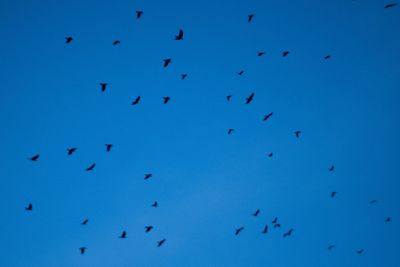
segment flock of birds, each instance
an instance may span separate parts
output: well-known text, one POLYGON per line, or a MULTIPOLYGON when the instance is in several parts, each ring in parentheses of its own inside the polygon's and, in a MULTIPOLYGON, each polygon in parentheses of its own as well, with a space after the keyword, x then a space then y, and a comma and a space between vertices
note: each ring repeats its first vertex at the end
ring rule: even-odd
MULTIPOLYGON (((175 37, 175 41, 182 41, 184 38, 184 32, 181 28, 175 37)), ((245 104, 250 104, 254 100, 255 94, 253 91, 249 96, 245 98, 245 104)), ((271 222, 273 229, 281 227, 277 216, 271 222)), ((78 147, 72 147, 67 149, 67 155, 72 156, 77 151, 78 147)), ((172 62, 172 58, 167 58, 162 61, 164 68, 167 68, 172 62)), ((290 237, 295 229, 291 228, 281 235, 285 238, 290 237)), ((101 92, 105 92, 107 89, 108 83, 99 83, 101 92)), ((167 104, 171 100, 171 96, 165 96, 161 98, 163 104, 167 104)), ((87 171, 94 171, 97 163, 93 163, 84 169, 87 171)), ((132 105, 139 105, 142 96, 138 96, 132 101, 132 105)), ((237 237, 246 227, 241 226, 233 232, 237 237)), ((157 247, 160 247, 165 244, 167 238, 163 238, 157 241, 157 247)), ((66 44, 71 44, 74 40, 72 36, 68 36, 64 38, 66 44)), ((33 162, 37 162, 40 158, 40 154, 36 154, 29 158, 33 162)), ((25 209, 28 213, 33 211, 33 204, 29 202, 25 209)), ((105 144, 105 148, 106 152, 111 152, 114 144, 105 144)), ((271 112, 263 116, 263 121, 266 121, 272 117, 274 113, 271 112)), ((153 230, 154 226, 148 225, 144 227, 144 231, 148 233, 153 230)), ((141 9, 136 12, 136 18, 139 19, 145 14, 141 9)), ((270 226, 266 223, 261 233, 263 234, 267 234, 270 226)), ((254 18, 255 14, 248 14, 247 23, 251 23, 254 18)), ((127 233, 124 229, 118 238, 124 239, 127 238, 127 233)), ((398 5, 395 3, 390 3, 384 6, 385 9, 392 8, 398 5)), ((86 254, 87 247, 83 246, 79 248, 80 254, 86 254)), ((300 138, 302 132, 298 130, 294 132, 295 138, 300 138)), ((148 180, 152 177, 152 173, 146 173, 144 176, 144 180, 148 180)), ((260 214, 261 210, 259 208, 251 215, 256 217, 260 214)), ((282 51, 282 57, 287 57, 290 53, 290 51, 282 51)), ((82 226, 86 226, 90 220, 86 218, 81 223, 82 226)), ((332 164, 328 169, 329 172, 334 172, 336 167, 332 164)), ((338 192, 334 191, 330 193, 330 198, 335 198, 338 192)), ((120 40, 116 40, 111 43, 115 46, 121 44, 120 40)), ((336 245, 331 244, 326 248, 329 250, 335 249, 336 245)), ((226 132, 230 135, 234 133, 235 129, 231 128, 226 132)), ((259 51, 256 55, 260 57, 264 55, 265 51, 259 51)), ((180 75, 183 81, 189 75, 185 73, 180 75)), ((355 253, 360 254, 364 253, 364 249, 358 249, 355 253)), ((229 103, 232 99, 232 95, 227 95, 226 99, 229 103)), ((150 206, 154 208, 158 207, 158 202, 156 201, 150 206)), ((331 55, 327 55, 323 57, 326 61, 331 58, 331 55)), ((244 74, 244 70, 240 70, 237 74, 241 76, 244 74)), ((391 222, 391 217, 386 217, 385 222, 391 222)), ((377 202, 376 200, 372 200, 368 203, 373 204, 377 202)), ((272 157, 274 153, 270 152, 267 156, 272 157)))

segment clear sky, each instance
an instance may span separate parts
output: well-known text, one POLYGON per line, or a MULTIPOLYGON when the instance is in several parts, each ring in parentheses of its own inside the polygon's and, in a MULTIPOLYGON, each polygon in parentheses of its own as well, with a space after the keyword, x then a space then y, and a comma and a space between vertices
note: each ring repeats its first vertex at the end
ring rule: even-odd
POLYGON ((400 237, 399 180, 400 90, 400 6, 384 10, 387 0, 232 1, 222 0, 181 1, 175 0, 108 1, 98 0, 40 1, 0 0, 0 144, 0 267, 141 266, 225 267, 246 266, 361 266, 400 266, 398 241, 400 237), (173 40, 179 29, 184 29, 184 41, 173 40), (246 106, 245 99, 251 92, 255 93, 254 101, 246 106), (271 222, 277 215, 281 229, 273 229, 271 222), (79 148, 72 156, 67 156, 66 150, 71 147, 79 148), (171 58, 172 62, 166 69, 162 66, 164 58, 171 58), (266 223, 270 227, 268 235, 260 234, 266 223), (84 171, 91 163, 97 163, 93 172, 84 171), (100 82, 109 83, 106 92, 100 90, 100 82), (281 237, 290 228, 295 229, 290 237, 281 237), (135 106, 130 105, 139 94, 142 100, 135 106), (105 149, 107 142, 115 145, 108 154, 105 149), (143 16, 137 20, 135 10, 144 10, 143 16), (41 154, 37 163, 28 159, 36 154, 41 154), (263 115, 274 112, 270 119, 263 123, 263 115), (86 254, 80 255, 78 247, 87 246, 86 254), (143 232, 146 225, 155 226, 150 233, 143 232), (245 229, 236 237, 234 231, 242 225, 245 229), (166 106, 162 102, 163 95, 172 99, 166 106), (127 231, 127 239, 117 238, 123 230, 127 231), (24 210, 28 203, 33 203, 33 212, 24 210), (156 243, 164 237, 167 241, 161 248, 156 243), (248 14, 255 14, 251 23, 246 22, 248 14), (70 44, 65 43, 66 35, 74 38, 70 44), (86 227, 79 224, 86 218, 90 219, 86 227), (300 138, 293 136, 296 129, 302 132, 300 138), (231 135, 226 134, 229 127, 237 130, 231 135), (143 179, 146 172, 154 175, 148 180, 143 179), (120 45, 112 46, 113 40, 121 40, 120 45), (182 73, 189 74, 184 81, 179 77, 182 73), (291 52, 286 58, 280 55, 287 50, 291 52), (332 251, 326 250, 331 243, 336 246, 332 251), (262 210, 257 217, 251 216, 258 209, 262 210), (265 55, 258 58, 257 51, 264 51, 265 55), (334 199, 329 196, 332 191, 338 192, 334 199), (336 165, 333 173, 327 170, 332 165, 336 165), (160 207, 150 207, 157 200, 160 207), (363 255, 355 252, 364 248, 363 255), (233 95, 229 103, 226 95, 233 95), (391 223, 384 222, 389 215, 391 223))

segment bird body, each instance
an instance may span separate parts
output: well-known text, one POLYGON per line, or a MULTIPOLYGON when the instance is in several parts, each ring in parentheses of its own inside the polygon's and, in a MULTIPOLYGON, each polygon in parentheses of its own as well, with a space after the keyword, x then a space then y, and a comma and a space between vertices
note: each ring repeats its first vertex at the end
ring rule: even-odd
POLYGON ((259 215, 260 211, 260 209, 258 209, 254 212, 256 213, 251 214, 256 217, 259 215))
POLYGON ((123 231, 119 237, 123 239, 125 239, 127 236, 127 232, 125 231, 123 231))
POLYGON ((252 20, 254 16, 254 14, 249 14, 248 17, 248 22, 250 23, 252 20))
POLYGON ((30 158, 31 161, 37 161, 39 159, 40 155, 38 154, 35 155, 30 158))
POLYGON ((253 91, 246 99, 246 104, 250 104, 253 100, 254 99, 254 95, 255 95, 253 91))
POLYGON ((235 230, 235 235, 239 235, 242 230, 243 232, 244 228, 245 227, 241 227, 235 230))
POLYGON ((158 202, 156 200, 152 205, 152 207, 158 207, 158 202))
POLYGON ((163 96, 163 104, 167 104, 170 100, 170 97, 169 96, 165 96, 164 98, 163 96))
POLYGON ((86 251, 88 249, 85 247, 80 247, 79 249, 81 254, 83 255, 86 251))
POLYGON ((263 229, 262 234, 267 234, 268 232, 268 225, 265 225, 264 230, 263 229))
POLYGON ((236 129, 231 129, 233 128, 229 129, 228 130, 228 135, 232 134, 235 130, 236 129))
POLYGON ((116 45, 119 45, 121 42, 119 40, 115 40, 113 43, 114 47, 116 45))
POLYGON ((110 152, 112 147, 113 147, 113 144, 105 144, 106 148, 106 151, 109 152, 110 152))
POLYGON ((168 65, 172 62, 171 58, 168 58, 163 60, 164 64, 163 63, 164 68, 168 67, 168 65))
POLYGON ((145 226, 145 231, 146 233, 150 232, 153 228, 153 226, 145 226))
POLYGON ((289 229, 288 232, 284 233, 283 236, 284 237, 286 237, 291 236, 291 235, 293 231, 293 229, 289 229))
POLYGON ((136 105, 140 102, 141 96, 140 96, 136 97, 136 98, 132 103, 132 105, 136 105))
POLYGON ((33 206, 30 202, 26 208, 25 206, 25 210, 28 211, 32 211, 33 210, 33 206))
POLYGON ((165 243, 166 239, 163 239, 157 242, 157 246, 160 247, 165 243))
POLYGON ((71 155, 78 149, 74 147, 72 148, 68 148, 67 150, 67 154, 70 155, 71 155))
POLYGON ((137 11, 136 12, 136 18, 138 19, 142 18, 140 17, 145 13, 143 11, 139 10, 137 11))
POLYGON ((87 224, 89 220, 87 219, 86 219, 80 224, 82 225, 86 225, 87 224))
POLYGON ((148 173, 150 174, 145 174, 144 180, 145 179, 146 180, 152 177, 152 174, 148 173))
POLYGON ((183 40, 183 36, 184 34, 182 29, 180 29, 178 35, 175 36, 175 40, 179 40, 177 41, 182 40, 183 40))
POLYGON ((385 9, 390 8, 397 6, 397 3, 390 3, 384 6, 385 9))
POLYGON ((66 36, 68 37, 65 37, 65 43, 68 44, 72 42, 73 40, 74 39, 70 36, 66 36))
POLYGON ((284 51, 283 53, 282 51, 282 56, 285 57, 291 52, 288 51, 284 51))
POLYGON ((231 101, 232 95, 227 95, 226 98, 229 103, 230 99, 231 101))
POLYGON ((86 171, 93 171, 96 165, 96 163, 94 163, 87 168, 86 167, 86 171))
POLYGON ((268 113, 270 114, 264 115, 263 121, 267 121, 273 114, 273 112, 268 113))

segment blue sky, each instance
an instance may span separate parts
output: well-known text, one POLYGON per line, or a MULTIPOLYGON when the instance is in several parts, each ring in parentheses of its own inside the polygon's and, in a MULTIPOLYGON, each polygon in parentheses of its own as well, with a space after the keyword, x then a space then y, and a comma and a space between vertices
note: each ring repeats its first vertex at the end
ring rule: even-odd
POLYGON ((400 266, 397 244, 400 234, 398 155, 400 130, 399 81, 400 68, 399 7, 383 9, 388 2, 379 0, 297 1, 84 1, 12 1, 0 0, 0 69, 0 139, 2 150, 0 154, 1 266, 328 266, 400 266), (271 229, 271 222, 276 215, 279 219, 282 229, 271 229), (186 33, 182 42, 173 40, 180 28, 186 33), (254 101, 247 106, 243 102, 251 92, 255 93, 254 101), (70 147, 79 147, 75 154, 68 157, 65 150, 70 147), (173 58, 169 68, 161 67, 164 58, 173 58), (284 239, 281 234, 294 227, 293 236, 284 239), (139 94, 142 98, 139 105, 132 107, 131 103, 139 94), (110 154, 105 152, 105 143, 115 144, 110 154), (107 91, 102 93, 99 85, 102 81, 108 83, 107 91), (162 96, 171 96, 170 104, 162 105, 162 96), (262 122, 263 114, 275 112, 267 122, 262 122), (39 162, 32 162, 27 158, 40 153, 39 162), (135 10, 144 10, 141 20, 135 18, 135 10), (151 233, 144 233, 144 225, 154 225, 151 233), (92 173, 84 169, 95 162, 97 166, 92 173), (260 234, 265 224, 270 226, 268 235, 260 234), (124 240, 117 238, 124 229, 129 236, 124 240), (233 233, 240 226, 246 227, 238 237, 233 233), (168 239, 163 247, 157 248, 157 240, 168 239), (75 38, 71 44, 64 44, 66 35, 75 38), (31 201, 34 211, 28 212, 23 209, 31 201), (81 246, 89 248, 84 256, 78 253, 81 246), (153 173, 153 178, 143 181, 144 173, 153 173), (292 133, 298 129, 303 132, 297 140, 292 133), (247 23, 247 14, 255 14, 253 22, 247 23), (261 211, 258 217, 250 216, 258 207, 261 211), (79 225, 84 218, 89 218, 88 226, 79 225), (291 52, 285 59, 280 55, 286 49, 291 52), (180 80, 180 73, 188 73, 187 80, 180 80), (335 250, 326 251, 329 244, 336 244, 335 250), (160 205, 157 209, 150 206, 156 199, 160 205), (227 128, 237 129, 232 135, 227 135, 227 128), (333 173, 327 170, 333 163, 337 167, 333 173), (112 46, 113 40, 121 40, 120 46, 112 46), (332 191, 339 192, 334 199, 329 198, 332 191), (257 51, 265 51, 265 56, 257 57, 257 51), (354 252, 358 249, 366 250, 360 256, 354 252), (241 76, 235 74, 241 70, 246 72, 241 76), (392 223, 384 222, 389 215, 392 223), (232 94, 231 103, 225 97, 232 94), (265 155, 274 152, 272 159, 265 155))

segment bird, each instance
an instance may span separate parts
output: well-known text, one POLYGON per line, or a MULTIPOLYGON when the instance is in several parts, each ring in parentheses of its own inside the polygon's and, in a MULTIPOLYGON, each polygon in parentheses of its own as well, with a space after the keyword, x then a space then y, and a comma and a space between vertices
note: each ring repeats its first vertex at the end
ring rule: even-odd
POLYGON ((335 167, 333 164, 328 170, 331 172, 334 171, 335 167))
POLYGON ((84 219, 86 220, 82 221, 81 225, 86 225, 88 223, 89 219, 84 219))
POLYGON ((79 249, 81 254, 83 255, 86 251, 88 249, 85 247, 80 247, 79 249))
POLYGON ((368 203, 373 204, 374 204, 378 201, 376 200, 372 200, 368 203))
POLYGON ((137 19, 140 19, 141 17, 144 13, 143 11, 139 10, 137 12, 136 10, 136 15, 137 19))
POLYGON ((154 207, 158 207, 158 202, 156 201, 150 206, 154 207))
POLYGON ((391 222, 391 217, 387 217, 385 221, 387 222, 391 222))
POLYGON ((334 198, 336 196, 337 192, 333 191, 332 193, 331 191, 331 198, 334 198))
POLYGON ((364 249, 360 249, 355 252, 358 254, 362 254, 364 251, 364 249))
POLYGON ((183 40, 183 37, 184 33, 182 29, 180 29, 178 35, 175 36, 175 40, 179 40, 177 41, 182 40, 183 40))
POLYGON ((385 9, 390 8, 397 6, 397 3, 388 3, 390 4, 386 4, 384 7, 385 9))
POLYGON ((68 37, 65 37, 65 43, 68 44, 72 42, 73 40, 74 39, 70 36, 66 36, 68 37))
POLYGON ((267 121, 273 114, 273 112, 271 112, 265 115, 264 116, 263 121, 267 121))
POLYGON ((114 47, 116 45, 119 45, 121 42, 119 40, 115 40, 113 43, 114 47))
POLYGON ((284 51, 283 53, 282 51, 282 56, 285 57, 291 52, 289 51, 284 51))
POLYGON ((230 99, 231 101, 232 95, 227 95, 226 98, 229 103, 230 99))
POLYGON ((26 208, 25 206, 25 210, 28 211, 32 211, 33 210, 33 206, 30 202, 26 208))
POLYGON ((264 234, 267 234, 268 232, 268 225, 265 225, 264 230, 260 233, 264 234))
POLYGON ((294 133, 297 139, 298 137, 299 139, 301 132, 301 131, 295 131, 294 133))
POLYGON ((169 96, 165 96, 164 98, 163 96, 163 104, 167 104, 170 100, 170 97, 169 96))
POLYGON ((123 231, 119 237, 120 238, 125 239, 127 236, 127 232, 125 231, 123 231))
POLYGON ((187 74, 181 74, 181 80, 184 80, 187 76, 187 74))
POLYGON ((151 176, 152 178, 152 174, 148 173, 150 174, 145 174, 144 180, 145 179, 146 180, 150 178, 151 176))
POLYGON ((242 230, 244 230, 244 227, 241 227, 235 230, 235 235, 239 235, 242 230))
POLYGON ((112 147, 113 147, 113 144, 105 144, 106 148, 106 151, 109 152, 110 152, 112 147))
POLYGON ((38 154, 35 155, 30 158, 31 161, 37 161, 39 159, 40 155, 38 154))
POLYGON ((145 226, 145 231, 146 233, 150 232, 153 228, 153 226, 145 226))
POLYGON ((168 67, 168 66, 171 62, 172 61, 171 58, 168 58, 163 60, 164 64, 163 63, 164 68, 168 67))
POLYGON ((140 96, 136 97, 136 98, 132 103, 132 105, 136 105, 140 102, 141 96, 140 96))
POLYGON ((157 242, 157 246, 160 247, 165 243, 166 239, 165 238, 157 242))
POLYGON ((272 157, 273 155, 273 153, 271 151, 268 155, 268 157, 272 157))
POLYGON ((272 222, 274 224, 276 224, 278 222, 278 218, 276 217, 275 217, 272 222))
POLYGON ((95 169, 96 163, 94 163, 91 165, 87 168, 86 167, 86 171, 93 171, 94 167, 95 169))
POLYGON ((331 58, 331 55, 327 55, 323 58, 326 60, 331 58))
POLYGON ((248 22, 250 23, 252 20, 254 16, 254 14, 249 14, 248 17, 248 22))
POLYGON ((232 134, 235 130, 236 129, 231 129, 233 128, 229 129, 228 130, 228 135, 232 134))
POLYGON ((250 104, 253 100, 255 94, 254 93, 253 91, 246 99, 246 104, 250 104))
POLYGON ((275 229, 276 228, 280 228, 282 226, 278 223, 277 223, 273 225, 275 229))
POLYGON ((75 147, 71 148, 68 148, 67 150, 67 154, 70 155, 71 155, 78 149, 75 147))
POLYGON ((240 76, 244 74, 244 70, 242 70, 237 73, 239 76, 240 76))
POLYGON ((264 51, 260 51, 257 53, 257 57, 258 55, 259 57, 264 55, 266 53, 264 51))
POLYGON ((256 217, 257 216, 259 215, 260 211, 260 209, 258 209, 254 212, 256 213, 251 214, 256 217))
POLYGON ((106 83, 100 83, 102 93, 103 92, 105 92, 108 84, 106 83))
POLYGON ((286 237, 291 236, 291 235, 293 231, 293 229, 289 229, 288 232, 284 233, 283 236, 284 237, 286 237))
POLYGON ((335 245, 329 245, 327 249, 329 250, 333 250, 331 249, 335 248, 335 245))

